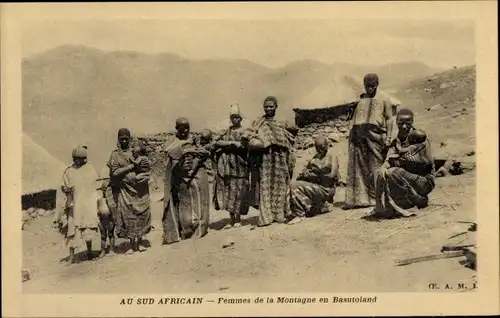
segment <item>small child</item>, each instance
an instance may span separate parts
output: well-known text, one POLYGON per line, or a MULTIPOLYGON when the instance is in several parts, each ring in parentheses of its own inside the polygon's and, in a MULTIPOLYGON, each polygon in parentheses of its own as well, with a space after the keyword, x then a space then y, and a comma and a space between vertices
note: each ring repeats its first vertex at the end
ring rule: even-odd
POLYGON ((207 129, 206 129, 202 131, 202 132, 199 139, 199 146, 204 150, 210 153, 210 155, 205 160, 204 164, 206 169, 209 176, 210 183, 214 182, 213 181, 215 171, 214 170, 214 166, 213 145, 213 134, 211 130, 207 129))
POLYGON ((396 145, 397 152, 389 157, 392 163, 391 166, 400 167, 404 162, 407 168, 411 166, 415 162, 424 162, 428 161, 426 154, 427 140, 426 134, 423 130, 415 129, 410 132, 408 136, 408 146, 396 145))
POLYGON ((113 211, 114 206, 110 206, 107 196, 112 196, 111 189, 108 185, 109 182, 104 181, 101 188, 102 194, 102 198, 99 199, 98 204, 99 229, 101 237, 101 252, 99 256, 101 258, 105 256, 106 252, 106 244, 108 237, 110 242, 109 247, 109 254, 112 255, 115 253, 115 239, 114 232, 115 224, 113 216, 113 211))
MULTIPOLYGON (((134 162, 138 164, 144 159, 148 159, 146 146, 143 143, 139 143, 134 147, 133 152, 134 162)), ((137 166, 134 171, 136 174, 136 180, 140 180, 150 176, 151 174, 151 168, 149 164, 147 165, 137 165, 137 166)), ((148 162, 150 161, 146 160, 144 161, 150 163, 148 162)))
POLYGON ((200 146, 205 148, 208 150, 213 138, 213 134, 211 130, 207 129, 206 129, 204 130, 203 130, 200 136, 199 142, 200 146))
POLYGON ((409 145, 405 147, 401 146, 398 150, 399 150, 400 157, 404 158, 413 156, 422 151, 426 148, 426 134, 423 130, 415 129, 410 132, 408 136, 408 141, 409 145))

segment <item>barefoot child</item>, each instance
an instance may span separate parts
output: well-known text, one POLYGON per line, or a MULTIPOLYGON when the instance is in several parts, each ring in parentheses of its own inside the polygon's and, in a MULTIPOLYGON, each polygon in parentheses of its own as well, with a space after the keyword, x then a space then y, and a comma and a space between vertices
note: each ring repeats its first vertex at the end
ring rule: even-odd
POLYGON ((109 254, 112 255, 115 253, 115 242, 114 229, 115 227, 113 209, 109 205, 109 203, 106 197, 108 186, 109 181, 103 181, 101 190, 103 194, 101 198, 99 199, 98 204, 99 229, 101 236, 101 252, 99 256, 101 258, 105 256, 106 252, 106 246, 107 240, 109 237, 109 254))
POLYGON ((66 243, 69 247, 69 257, 68 261, 70 265, 75 262, 75 250, 81 246, 82 241, 86 242, 87 257, 90 261, 92 258, 92 239, 97 233, 99 221, 97 214, 97 203, 99 196, 96 185, 97 174, 93 167, 87 161, 87 146, 80 145, 72 151, 73 165, 67 168, 63 175, 63 180, 61 188, 66 197, 63 234, 65 235, 66 243))

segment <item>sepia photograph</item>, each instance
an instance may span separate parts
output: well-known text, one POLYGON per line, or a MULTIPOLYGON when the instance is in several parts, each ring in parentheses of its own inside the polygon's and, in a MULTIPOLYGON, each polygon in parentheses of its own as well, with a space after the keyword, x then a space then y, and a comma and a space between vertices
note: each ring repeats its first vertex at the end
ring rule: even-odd
POLYGON ((482 123, 475 111, 478 93, 478 23, 474 18, 438 19, 389 19, 372 17, 277 19, 266 18, 151 18, 131 17, 71 19, 65 17, 24 19, 19 27, 19 46, 20 178, 17 211, 22 223, 9 223, 8 227, 20 229, 20 286, 22 295, 131 295, 112 300, 112 305, 189 305, 193 304, 230 305, 256 304, 259 298, 234 294, 273 295, 260 302, 292 305, 337 304, 377 304, 385 293, 429 293, 467 295, 479 292, 484 283, 477 279, 484 267, 477 267, 478 226, 478 126, 482 123))

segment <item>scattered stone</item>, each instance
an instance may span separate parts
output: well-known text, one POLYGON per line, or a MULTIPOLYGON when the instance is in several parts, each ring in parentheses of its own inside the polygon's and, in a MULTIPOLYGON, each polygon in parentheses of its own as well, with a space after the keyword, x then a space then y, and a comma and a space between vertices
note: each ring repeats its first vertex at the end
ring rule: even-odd
POLYGON ((339 131, 343 133, 346 133, 348 130, 348 128, 346 127, 339 127, 339 131))
POLYGON ((340 135, 337 133, 333 132, 328 135, 328 139, 331 141, 335 142, 339 142, 340 140, 340 135))
POLYGON ((29 214, 27 210, 23 210, 22 213, 22 221, 25 222, 30 218, 29 214))
POLYGON ((457 85, 456 84, 455 82, 451 82, 449 83, 443 83, 438 87, 441 89, 446 89, 457 85))
POLYGON ((22 278, 22 282, 27 282, 25 281, 31 280, 31 275, 29 270, 27 269, 23 269, 21 270, 22 278))
POLYGON ((460 175, 464 173, 463 168, 462 170, 461 163, 459 162, 454 162, 449 170, 449 171, 451 175, 460 175))
POLYGON ((44 216, 46 212, 44 209, 38 209, 36 214, 39 216, 44 216))
POLYGON ((233 241, 228 244, 226 244, 222 245, 222 248, 227 248, 233 246, 234 246, 235 243, 233 241))
POLYGON ((476 168, 476 163, 474 162, 467 162, 463 161, 459 163, 463 172, 464 173, 475 170, 476 168))
POLYGON ((466 156, 474 156, 475 155, 475 151, 473 150, 473 151, 468 152, 467 151, 466 156))
POLYGON ((436 178, 444 177, 449 175, 449 174, 447 170, 444 166, 440 167, 436 172, 436 178))
POLYGON ((349 123, 340 119, 336 119, 319 124, 315 123, 306 126, 300 129, 296 137, 295 145, 297 149, 304 150, 309 148, 314 147, 314 140, 315 136, 319 135, 323 135, 333 142, 340 142, 341 139, 346 137, 349 123))
POLYGON ((431 107, 430 106, 430 110, 437 110, 442 108, 441 104, 437 104, 431 107))
POLYGON ((440 147, 444 147, 448 145, 447 144, 446 142, 441 142, 440 145, 440 147))

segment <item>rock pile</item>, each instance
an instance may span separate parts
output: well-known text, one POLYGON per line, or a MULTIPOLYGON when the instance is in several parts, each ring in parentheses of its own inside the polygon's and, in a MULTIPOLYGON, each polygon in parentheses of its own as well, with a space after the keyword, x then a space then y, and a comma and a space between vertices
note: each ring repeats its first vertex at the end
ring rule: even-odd
MULTIPOLYGON (((146 147, 148 153, 148 157, 151 163, 152 171, 156 184, 160 184, 159 180, 163 179, 165 169, 166 169, 165 161, 165 157, 162 151, 163 147, 167 144, 174 138, 175 132, 164 132, 159 134, 139 136, 135 137, 133 141, 139 141, 143 143, 146 147)), ((198 132, 192 132, 191 136, 194 140, 198 140, 200 133, 198 132)))
POLYGON ((32 207, 22 211, 22 230, 23 230, 26 224, 32 219, 36 219, 36 218, 45 216, 52 215, 54 214, 55 210, 46 210, 32 207))
POLYGON ((461 175, 467 172, 472 171, 476 169, 476 163, 472 161, 445 160, 437 159, 435 160, 436 166, 436 176, 437 178, 441 177, 461 175), (439 165, 441 160, 445 162, 438 169, 438 163, 439 165))
POLYGON ((314 138, 319 135, 322 135, 326 137, 333 143, 338 143, 343 139, 347 138, 348 131, 348 127, 349 123, 347 121, 339 119, 335 119, 321 123, 313 123, 299 129, 299 131, 296 137, 296 141, 295 145, 297 149, 302 150, 310 148, 314 146, 314 138))

